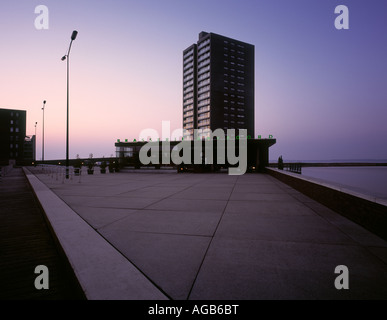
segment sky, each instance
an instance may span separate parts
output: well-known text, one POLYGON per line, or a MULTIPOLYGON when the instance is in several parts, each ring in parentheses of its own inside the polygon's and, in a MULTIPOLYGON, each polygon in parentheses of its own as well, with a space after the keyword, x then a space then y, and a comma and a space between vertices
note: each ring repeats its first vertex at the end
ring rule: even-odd
POLYGON ((27 110, 27 134, 33 135, 37 124, 37 156, 41 154, 43 114, 42 110, 43 100, 47 101, 45 109, 45 159, 64 159, 66 150, 66 63, 60 58, 67 53, 73 29, 78 31, 78 37, 73 43, 70 56, 70 158, 88 157, 91 152, 96 157, 116 155, 114 144, 117 139, 137 139, 143 129, 154 129, 161 133, 162 121, 170 121, 171 131, 182 128, 182 51, 197 41, 200 31, 212 32, 255 45, 255 134, 264 137, 273 135, 277 142, 270 150, 270 160, 276 159, 281 155, 286 160, 387 159, 387 1, 383 0, 162 0, 76 0, 61 1, 55 0, 2 0, 0 14, 1 35, 0 84, 0 108, 27 110), (339 5, 347 5, 349 12, 349 29, 335 29, 335 8, 339 5), (39 4, 48 8, 48 29, 36 29, 35 21, 41 15, 34 10, 39 4))

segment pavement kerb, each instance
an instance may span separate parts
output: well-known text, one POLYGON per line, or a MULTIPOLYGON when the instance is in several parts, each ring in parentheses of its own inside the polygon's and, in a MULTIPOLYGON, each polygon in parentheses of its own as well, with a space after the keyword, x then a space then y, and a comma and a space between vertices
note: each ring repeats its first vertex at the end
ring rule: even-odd
POLYGON ((89 225, 75 212, 34 175, 28 169, 23 168, 26 176, 37 197, 49 223, 72 268, 87 299, 92 300, 169 300, 166 296, 129 261, 89 225))

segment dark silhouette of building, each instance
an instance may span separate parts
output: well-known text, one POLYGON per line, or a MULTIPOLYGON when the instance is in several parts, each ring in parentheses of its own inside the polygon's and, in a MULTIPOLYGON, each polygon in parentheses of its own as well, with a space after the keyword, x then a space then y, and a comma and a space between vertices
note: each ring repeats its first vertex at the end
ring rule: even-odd
MULTIPOLYGON (((139 155, 141 150, 148 142, 144 141, 122 142, 119 140, 115 143, 116 151, 116 156, 122 166, 132 166, 136 168, 147 167, 154 167, 159 169, 162 166, 166 166, 177 167, 178 173, 189 169, 201 171, 217 171, 223 168, 227 168, 235 166, 230 164, 226 158, 224 163, 217 163, 217 153, 220 152, 227 155, 227 143, 218 146, 218 141, 214 141, 212 150, 206 149, 207 140, 202 140, 199 145, 195 145, 195 141, 156 141, 150 143, 157 147, 158 152, 155 157, 152 157, 152 163, 145 165, 141 163, 139 155), (176 165, 171 161, 167 164, 163 164, 163 158, 168 153, 171 155, 174 148, 182 142, 189 144, 191 157, 187 163, 184 162, 180 165, 176 165), (202 160, 202 164, 195 164, 194 155, 199 153, 202 160), (212 163, 207 163, 208 153, 212 153, 212 163), (166 148, 162 145, 166 143, 166 148)), ((269 148, 276 143, 276 139, 247 139, 247 172, 264 172, 269 163, 269 148)), ((239 144, 236 142, 236 150, 239 155, 239 144)))
POLYGON ((24 162, 24 148, 26 133, 26 111, 21 110, 5 109, 0 109, 0 163, 4 165, 8 165, 10 161, 13 162, 20 163, 24 162))
POLYGON ((31 163, 35 161, 36 161, 36 136, 34 135, 30 136, 26 136, 24 142, 24 161, 27 163, 31 163))
POLYGON ((212 33, 200 32, 198 43, 192 45, 183 51, 183 126, 192 138, 195 129, 199 129, 199 136, 208 137, 208 130, 214 131, 218 129, 236 129, 236 135, 239 129, 246 129, 249 136, 254 137, 254 107, 255 69, 254 65, 255 49, 253 45, 212 33))

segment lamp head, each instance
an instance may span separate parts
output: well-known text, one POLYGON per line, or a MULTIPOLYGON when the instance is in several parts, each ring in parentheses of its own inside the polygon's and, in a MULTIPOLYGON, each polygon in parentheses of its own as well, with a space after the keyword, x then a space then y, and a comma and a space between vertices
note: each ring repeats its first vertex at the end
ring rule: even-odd
POLYGON ((46 104, 46 100, 45 101, 44 99, 43 104, 46 104))
POLYGON ((61 60, 64 61, 66 59, 66 55, 62 57, 61 60))
POLYGON ((71 36, 71 39, 72 41, 76 39, 78 32, 75 30, 74 30, 71 36))

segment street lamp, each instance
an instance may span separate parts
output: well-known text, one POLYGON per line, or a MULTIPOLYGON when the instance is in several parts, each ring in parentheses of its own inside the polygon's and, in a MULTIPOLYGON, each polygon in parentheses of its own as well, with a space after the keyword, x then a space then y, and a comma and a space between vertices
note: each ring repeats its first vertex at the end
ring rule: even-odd
POLYGON ((66 136, 66 179, 69 179, 69 59, 70 61, 69 56, 72 44, 72 42, 76 39, 78 32, 74 30, 71 36, 71 40, 67 54, 63 56, 61 60, 63 61, 67 59, 67 117, 66 136))
POLYGON ((37 133, 36 134, 37 126, 38 122, 35 122, 35 132, 34 147, 33 145, 34 149, 34 161, 36 161, 36 151, 37 133))
POLYGON ((42 106, 43 114, 43 127, 42 142, 42 163, 44 163, 44 113, 46 101, 45 99, 43 102, 43 108, 42 106))

